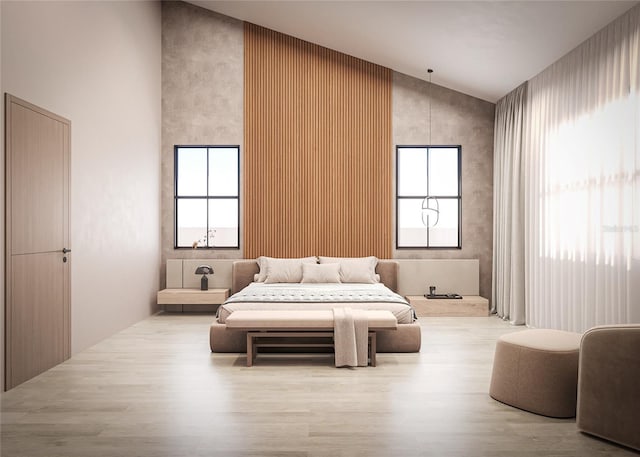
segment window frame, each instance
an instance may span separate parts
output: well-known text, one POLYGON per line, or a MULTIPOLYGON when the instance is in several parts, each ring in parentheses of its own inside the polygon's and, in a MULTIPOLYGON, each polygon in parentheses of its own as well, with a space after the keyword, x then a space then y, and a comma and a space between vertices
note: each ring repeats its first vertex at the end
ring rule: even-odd
POLYGON ((240 182, 241 168, 240 145, 174 145, 174 222, 174 250, 181 250, 185 249, 196 250, 235 250, 240 249, 240 236, 241 208, 240 204, 241 200, 240 191, 241 186, 240 182), (178 200, 206 200, 207 215, 206 219, 207 221, 206 234, 209 230, 209 201, 214 200, 230 200, 237 200, 238 204, 237 235, 237 244, 234 246, 208 246, 208 235, 207 238, 207 246, 198 246, 194 248, 191 246, 178 246, 178 200), (207 171, 206 175, 207 183, 207 196, 178 196, 178 151, 181 149, 207 149, 207 171), (236 149, 237 157, 237 187, 235 196, 209 196, 209 149, 232 149, 236 149))
POLYGON ((416 249, 445 250, 462 249, 462 161, 461 159, 462 145, 401 145, 396 145, 395 166, 395 246, 396 250, 416 249), (429 197, 433 197, 439 199, 449 199, 458 201, 458 242, 457 246, 428 246, 429 234, 429 227, 426 227, 427 231, 427 246, 399 246, 399 201, 402 199, 423 199, 429 197), (435 195, 413 196, 399 196, 399 169, 398 162, 400 149, 427 149, 427 174, 429 166, 429 149, 457 149, 458 153, 458 196, 439 196, 435 195))

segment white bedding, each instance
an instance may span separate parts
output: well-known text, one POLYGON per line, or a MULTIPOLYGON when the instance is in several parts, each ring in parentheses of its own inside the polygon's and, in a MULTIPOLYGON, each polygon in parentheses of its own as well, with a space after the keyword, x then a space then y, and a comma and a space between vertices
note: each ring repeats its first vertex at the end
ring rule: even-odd
POLYGON ((392 291, 382 284, 311 284, 305 283, 301 284, 293 283, 277 284, 251 283, 250 285, 230 297, 218 308, 218 321, 224 324, 228 315, 237 310, 262 310, 266 309, 281 310, 318 309, 323 310, 338 307, 349 307, 357 309, 376 310, 389 310, 394 314, 399 324, 411 323, 415 320, 413 310, 405 299, 392 291))

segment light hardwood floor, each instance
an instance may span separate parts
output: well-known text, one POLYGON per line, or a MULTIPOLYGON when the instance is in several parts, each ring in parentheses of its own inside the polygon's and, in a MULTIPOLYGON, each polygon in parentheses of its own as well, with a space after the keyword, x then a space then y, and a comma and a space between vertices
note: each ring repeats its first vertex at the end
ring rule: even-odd
POLYGON ((334 369, 331 356, 260 356, 253 367, 246 368, 244 355, 210 354, 208 344, 208 326, 213 316, 159 314, 132 326, 37 377, 2 395, 1 456, 39 457, 148 456, 493 456, 618 456, 638 454, 576 432, 575 420, 558 420, 527 413, 496 402, 487 395, 495 342, 499 335, 523 329, 511 327, 497 318, 421 318, 423 345, 420 354, 379 354, 377 368, 334 369))

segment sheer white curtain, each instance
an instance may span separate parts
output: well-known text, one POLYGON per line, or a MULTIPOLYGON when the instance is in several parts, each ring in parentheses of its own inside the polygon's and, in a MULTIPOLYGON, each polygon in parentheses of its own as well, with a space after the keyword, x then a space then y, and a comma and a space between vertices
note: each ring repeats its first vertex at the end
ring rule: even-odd
POLYGON ((524 247, 526 322, 530 326, 582 331, 594 325, 613 323, 638 322, 640 318, 640 79, 640 5, 614 22, 530 81, 528 85, 525 131, 522 153, 524 169, 524 247))
POLYGON ((496 108, 494 146, 494 194, 493 235, 494 243, 492 285, 492 309, 498 316, 515 324, 525 324, 524 277, 524 217, 522 175, 522 146, 527 84, 525 83, 498 101, 496 108))

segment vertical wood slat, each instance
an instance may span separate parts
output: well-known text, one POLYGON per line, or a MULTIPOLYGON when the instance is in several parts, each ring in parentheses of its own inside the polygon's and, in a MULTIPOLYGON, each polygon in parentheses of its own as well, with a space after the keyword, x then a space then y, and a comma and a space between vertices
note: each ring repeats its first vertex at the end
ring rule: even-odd
POLYGON ((244 155, 244 237, 245 257, 252 258, 262 255, 278 257, 298 257, 312 255, 339 256, 359 256, 374 255, 380 258, 390 258, 392 246, 392 188, 391 99, 392 75, 389 69, 245 22, 244 37, 244 155))

